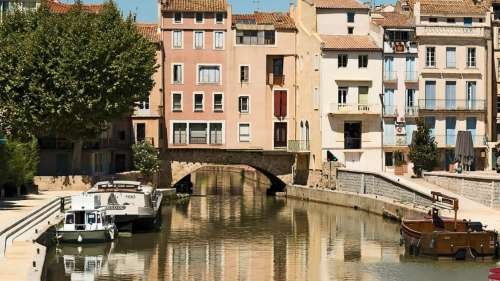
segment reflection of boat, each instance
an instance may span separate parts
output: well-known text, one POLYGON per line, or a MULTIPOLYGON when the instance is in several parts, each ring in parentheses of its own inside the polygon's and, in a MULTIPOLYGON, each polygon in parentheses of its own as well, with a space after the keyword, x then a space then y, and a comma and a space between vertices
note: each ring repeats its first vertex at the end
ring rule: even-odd
POLYGON ((64 269, 65 275, 71 277, 71 280, 94 280, 96 276, 102 272, 102 269, 106 262, 111 248, 110 244, 99 244, 97 245, 87 245, 84 247, 69 245, 60 246, 56 249, 58 257, 63 259, 64 269))
POLYGON ((427 217, 423 219, 414 220, 408 219, 403 220, 401 228, 402 239, 405 245, 406 252, 412 255, 424 255, 436 257, 449 257, 459 259, 482 257, 492 257, 496 255, 498 246, 497 241, 497 232, 485 230, 480 222, 461 221, 457 221, 458 199, 444 195, 438 192, 432 192, 433 200, 432 217, 427 217), (448 218, 440 218, 438 209, 447 209, 454 210, 455 214, 454 219, 448 218))
POLYGON ((99 195, 100 200, 106 208, 107 214, 115 218, 115 223, 119 229, 130 225, 135 229, 153 228, 159 222, 159 218, 163 194, 151 186, 143 185, 139 182, 131 181, 105 181, 96 183, 87 193, 90 194, 99 195))
POLYGON ((65 213, 64 218, 63 226, 56 231, 56 237, 60 242, 79 243, 102 242, 113 240, 117 232, 116 228, 110 217, 106 213, 106 209, 100 206, 99 198, 93 195, 85 194, 81 194, 72 197, 71 209, 65 213))

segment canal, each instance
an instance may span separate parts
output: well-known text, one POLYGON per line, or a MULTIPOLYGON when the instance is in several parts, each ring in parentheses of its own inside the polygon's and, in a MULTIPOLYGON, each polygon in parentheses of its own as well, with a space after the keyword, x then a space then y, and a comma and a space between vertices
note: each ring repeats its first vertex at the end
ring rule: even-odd
MULTIPOLYGON (((405 257, 404 248, 399 246, 399 225, 375 215, 351 209, 310 202, 268 196, 248 187, 241 189, 235 194, 224 192, 218 195, 194 196, 189 199, 163 206, 161 231, 149 233, 137 233, 121 236, 112 243, 107 244, 75 246, 65 245, 48 249, 46 264, 46 280, 301 280, 364 280, 369 281, 408 280, 412 281, 445 280, 487 280, 488 269, 494 266, 496 262, 438 262, 429 259, 405 257)), ((198 174, 194 189, 207 184, 206 180, 200 180, 198 174)), ((202 177, 211 178, 210 174, 202 177)))

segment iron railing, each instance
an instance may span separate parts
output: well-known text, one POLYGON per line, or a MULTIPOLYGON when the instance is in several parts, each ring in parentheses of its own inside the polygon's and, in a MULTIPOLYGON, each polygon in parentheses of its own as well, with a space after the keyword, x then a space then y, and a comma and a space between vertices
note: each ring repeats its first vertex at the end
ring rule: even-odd
POLYGON ((335 103, 331 103, 330 106, 330 112, 333 114, 380 114, 382 109, 380 104, 347 104, 335 103))
POLYGON ((418 104, 420 110, 435 110, 468 111, 486 111, 486 103, 484 99, 469 99, 471 100, 463 99, 420 99, 418 104))
POLYGON ((289 152, 309 152, 310 150, 310 141, 308 140, 288 140, 288 144, 287 149, 289 152))

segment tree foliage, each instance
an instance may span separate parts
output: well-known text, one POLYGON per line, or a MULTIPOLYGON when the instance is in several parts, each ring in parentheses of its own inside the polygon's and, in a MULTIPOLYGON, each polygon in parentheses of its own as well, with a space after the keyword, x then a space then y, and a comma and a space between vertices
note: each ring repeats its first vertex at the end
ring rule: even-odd
POLYGON ((414 168, 413 166, 414 174, 419 177, 422 175, 422 170, 432 171, 437 164, 438 158, 437 143, 435 142, 435 138, 431 135, 430 130, 420 117, 417 121, 417 131, 414 133, 411 145, 409 147, 409 159, 413 162, 414 168))
POLYGON ((154 84, 152 76, 156 70, 155 46, 138 32, 131 18, 124 20, 113 1, 106 2, 102 11, 97 14, 86 12, 78 1, 68 13, 60 14, 50 12, 45 0, 37 11, 29 12, 16 11, 8 15, 0 26, 0 97, 0 129, 15 137, 23 137, 27 135, 46 136, 55 136, 75 142, 95 138, 108 127, 109 122, 129 114, 136 103, 147 98, 154 84))
POLYGON ((37 140, 34 138, 28 142, 22 142, 10 140, 4 145, 0 145, 0 187, 7 183, 9 183, 17 187, 25 183, 32 181, 37 169, 39 161, 38 146, 37 140))
POLYGON ((149 142, 143 142, 145 141, 134 144, 132 147, 134 167, 139 170, 144 177, 149 180, 158 172, 159 172, 161 163, 158 150, 152 146, 149 142))

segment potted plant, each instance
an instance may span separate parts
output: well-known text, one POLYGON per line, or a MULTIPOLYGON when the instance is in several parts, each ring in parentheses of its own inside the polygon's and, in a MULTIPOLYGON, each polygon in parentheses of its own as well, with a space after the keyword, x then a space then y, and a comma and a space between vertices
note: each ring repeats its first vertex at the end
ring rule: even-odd
POLYGON ((395 175, 404 175, 405 171, 407 168, 406 162, 404 156, 404 155, 401 151, 397 151, 394 153, 395 163, 394 161, 395 167, 395 175))

